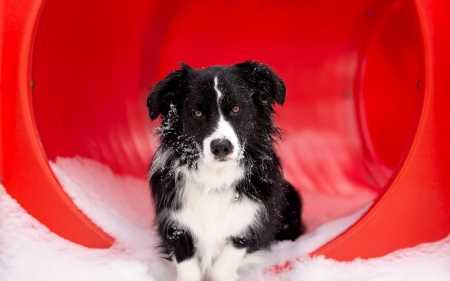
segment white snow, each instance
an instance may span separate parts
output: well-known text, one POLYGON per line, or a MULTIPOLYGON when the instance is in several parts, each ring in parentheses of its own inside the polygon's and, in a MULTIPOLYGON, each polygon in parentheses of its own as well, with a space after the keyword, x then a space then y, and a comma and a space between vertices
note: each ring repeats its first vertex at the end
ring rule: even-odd
MULTIPOLYGON (((66 240, 51 232, 22 209, 17 202, 6 193, 4 187, 0 184, 0 280, 23 281, 58 281, 62 280, 91 281, 128 281, 175 280, 175 267, 159 257, 155 246, 158 242, 152 224, 153 217, 150 197, 146 180, 114 174, 107 166, 91 160, 76 157, 74 158, 58 158, 51 166, 66 192, 87 216, 107 233, 116 238, 115 244, 109 249, 89 249, 66 240)), ((315 218, 311 208, 306 219, 311 231, 294 242, 283 242, 274 244, 264 266, 254 268, 239 280, 243 281, 264 280, 282 281, 286 280, 313 281, 420 281, 426 280, 439 281, 450 281, 450 236, 440 241, 419 245, 414 248, 399 250, 381 258, 365 260, 358 259, 351 262, 339 262, 321 257, 309 257, 308 254, 336 236, 357 220, 368 206, 350 216, 327 222, 315 229, 320 224, 337 216, 331 213, 331 209, 321 213, 319 218, 315 218), (290 260, 291 265, 289 270, 279 272, 274 269, 273 265, 282 265, 290 260)), ((324 196, 311 193, 305 196, 305 208, 328 199, 324 196)), ((351 196, 334 200, 333 207, 339 208, 351 202, 351 196)), ((355 199, 358 203, 338 213, 342 215, 368 201, 355 199)))
POLYGON ((150 248, 125 247, 119 240, 112 248, 103 250, 86 248, 70 242, 54 234, 23 210, 14 199, 9 196, 2 185, 0 186, 0 280, 11 281, 59 281, 63 280, 70 281, 100 281, 104 280, 114 281, 129 280, 135 281, 144 280, 148 281, 155 280, 169 280, 174 277, 169 266, 162 260, 157 258, 155 251, 150 248))

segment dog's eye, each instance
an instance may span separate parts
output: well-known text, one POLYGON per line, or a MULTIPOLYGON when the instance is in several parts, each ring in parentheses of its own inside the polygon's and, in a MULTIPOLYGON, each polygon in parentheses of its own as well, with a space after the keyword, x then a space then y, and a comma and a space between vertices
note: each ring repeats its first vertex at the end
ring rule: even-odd
POLYGON ((195 117, 199 118, 203 117, 203 113, 201 111, 197 110, 195 111, 193 112, 195 113, 193 113, 195 117))
POLYGON ((235 114, 240 112, 241 110, 240 106, 236 105, 232 108, 231 112, 235 114))

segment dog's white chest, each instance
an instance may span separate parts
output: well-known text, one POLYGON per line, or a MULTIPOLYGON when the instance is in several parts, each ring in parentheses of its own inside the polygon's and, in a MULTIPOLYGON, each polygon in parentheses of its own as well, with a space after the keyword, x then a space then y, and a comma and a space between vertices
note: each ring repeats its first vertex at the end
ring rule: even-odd
POLYGON ((230 237, 242 235, 251 224, 255 222, 255 218, 261 206, 246 197, 238 198, 233 186, 219 189, 208 189, 197 181, 199 179, 185 174, 186 180, 182 197, 182 207, 180 211, 174 214, 174 219, 189 229, 195 237, 195 241, 199 256, 204 268, 209 266, 215 257, 218 255, 225 244, 230 237))
POLYGON ((223 239, 227 238, 231 235, 237 235, 244 231, 247 226, 253 222, 258 208, 258 205, 247 198, 238 198, 238 195, 232 190, 218 190, 204 191, 194 185, 187 184, 184 191, 183 206, 180 212, 176 213, 176 219, 192 230, 197 237, 208 236, 223 239))

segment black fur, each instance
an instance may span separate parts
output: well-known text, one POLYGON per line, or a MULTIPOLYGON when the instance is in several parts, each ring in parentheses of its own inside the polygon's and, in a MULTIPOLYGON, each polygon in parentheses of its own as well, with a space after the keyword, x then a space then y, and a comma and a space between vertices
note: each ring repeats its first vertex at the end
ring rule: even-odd
POLYGON ((223 94, 223 102, 220 109, 233 127, 240 143, 245 144, 243 154, 239 161, 245 172, 245 177, 235 184, 235 188, 240 200, 245 196, 262 205, 265 211, 254 218, 260 223, 254 223, 243 233, 229 237, 228 241, 238 248, 246 248, 249 253, 268 247, 271 241, 275 240, 295 239, 305 231, 301 219, 301 198, 291 185, 284 179, 280 160, 273 147, 280 136, 280 132, 273 122, 275 104, 284 105, 286 94, 285 84, 268 66, 252 61, 247 61, 233 66, 219 66, 198 70, 182 64, 180 69, 171 73, 156 85, 147 100, 150 118, 154 120, 160 115, 163 121, 157 130, 161 143, 151 167, 149 182, 155 204, 158 230, 163 242, 162 246, 167 254, 180 262, 195 255, 195 238, 188 227, 182 227, 170 219, 170 214, 182 208, 183 203, 180 199, 179 193, 185 181, 182 174, 174 172, 177 167, 186 166, 190 169, 197 169, 197 161, 202 156, 201 145, 203 140, 214 131, 213 125, 218 117, 213 114, 217 109, 216 95, 210 90, 214 88, 213 77, 219 77, 223 94), (228 114, 236 103, 243 107, 239 114, 228 114), (191 113, 200 109, 205 118, 197 118, 191 113))

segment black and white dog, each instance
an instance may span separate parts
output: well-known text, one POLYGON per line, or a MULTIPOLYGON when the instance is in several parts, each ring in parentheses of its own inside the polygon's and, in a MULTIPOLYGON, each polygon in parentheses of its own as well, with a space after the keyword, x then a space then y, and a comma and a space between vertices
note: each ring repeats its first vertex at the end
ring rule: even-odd
POLYGON ((176 262, 178 280, 197 280, 229 281, 237 279, 237 269, 261 250, 267 249, 272 240, 296 239, 304 230, 301 220, 301 199, 291 185, 284 179, 279 158, 273 146, 281 134, 273 122, 275 102, 281 105, 285 102, 286 91, 284 82, 267 66, 251 60, 231 66, 218 66, 196 70, 182 63, 181 68, 171 73, 156 85, 147 100, 150 118, 154 120, 161 114, 162 124, 156 129, 162 141, 152 161, 149 181, 155 205, 158 230, 162 240, 162 246, 167 256, 176 262))

